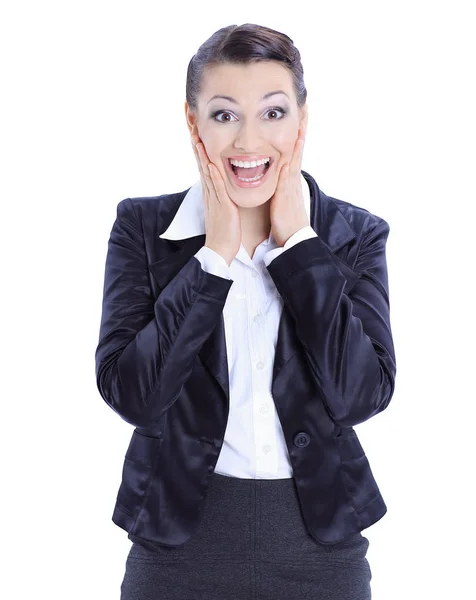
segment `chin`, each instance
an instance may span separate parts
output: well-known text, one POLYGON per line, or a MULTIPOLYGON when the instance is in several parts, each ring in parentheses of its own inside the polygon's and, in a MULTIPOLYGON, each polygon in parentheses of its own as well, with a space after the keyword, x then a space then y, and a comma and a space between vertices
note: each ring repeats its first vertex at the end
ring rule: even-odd
POLYGON ((248 189, 244 188, 238 190, 234 188, 230 189, 229 185, 225 186, 228 194, 232 201, 238 206, 245 208, 251 208, 259 206, 267 202, 275 194, 276 186, 270 180, 266 186, 253 189, 248 189))
POLYGON ((242 208, 252 208, 260 206, 267 203, 273 194, 264 194, 262 190, 254 193, 237 195, 236 193, 230 194, 230 198, 236 205, 242 208))

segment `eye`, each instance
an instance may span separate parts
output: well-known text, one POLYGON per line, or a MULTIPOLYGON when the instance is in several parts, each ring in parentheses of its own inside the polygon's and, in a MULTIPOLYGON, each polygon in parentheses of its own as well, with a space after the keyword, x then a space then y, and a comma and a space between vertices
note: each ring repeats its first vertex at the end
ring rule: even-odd
POLYGON ((280 113, 283 115, 279 117, 274 117, 271 119, 265 119, 268 120, 279 120, 282 118, 283 118, 287 111, 281 108, 277 107, 269 109, 268 109, 265 114, 268 113, 277 114, 275 113, 280 113))
MULTIPOLYGON (((210 116, 217 122, 222 123, 227 123, 232 122, 237 120, 235 116, 231 112, 227 111, 220 110, 215 112, 210 116)), ((276 115, 272 117, 265 119, 270 121, 275 120, 280 120, 286 115, 287 111, 286 109, 278 107, 274 107, 267 110, 264 114, 276 115)))
POLYGON ((226 111, 216 111, 212 116, 213 119, 220 123, 231 122, 232 122, 232 119, 228 118, 223 120, 218 118, 219 117, 223 115, 226 115, 230 117, 233 115, 230 112, 226 111))

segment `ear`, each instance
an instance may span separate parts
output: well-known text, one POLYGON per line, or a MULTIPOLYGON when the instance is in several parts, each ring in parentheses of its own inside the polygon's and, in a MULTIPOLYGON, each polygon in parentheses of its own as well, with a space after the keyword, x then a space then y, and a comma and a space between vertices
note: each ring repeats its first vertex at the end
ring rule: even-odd
POLYGON ((196 117, 195 113, 191 110, 186 100, 184 105, 187 124, 190 134, 198 133, 197 128, 196 117))

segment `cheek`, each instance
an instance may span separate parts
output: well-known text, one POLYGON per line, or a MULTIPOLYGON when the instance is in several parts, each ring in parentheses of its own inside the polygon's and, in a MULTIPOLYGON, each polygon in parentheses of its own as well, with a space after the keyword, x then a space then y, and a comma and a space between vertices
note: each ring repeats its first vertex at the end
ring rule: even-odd
POLYGON ((221 157, 225 146, 219 136, 211 134, 212 133, 202 131, 198 133, 205 147, 205 150, 211 162, 214 163, 222 172, 222 162, 221 157))
POLYGON ((291 124, 276 130, 273 134, 273 138, 272 143, 279 153, 280 157, 279 163, 283 164, 291 159, 298 134, 298 129, 295 123, 291 124))

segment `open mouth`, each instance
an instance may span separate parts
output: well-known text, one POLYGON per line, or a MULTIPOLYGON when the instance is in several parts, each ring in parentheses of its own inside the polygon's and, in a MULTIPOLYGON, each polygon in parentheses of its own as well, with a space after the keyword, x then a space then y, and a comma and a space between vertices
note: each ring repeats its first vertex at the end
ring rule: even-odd
POLYGON ((262 184, 274 161, 270 156, 270 159, 264 164, 253 167, 238 167, 231 164, 230 159, 226 159, 228 171, 229 171, 235 184, 239 187, 255 187, 262 184))

